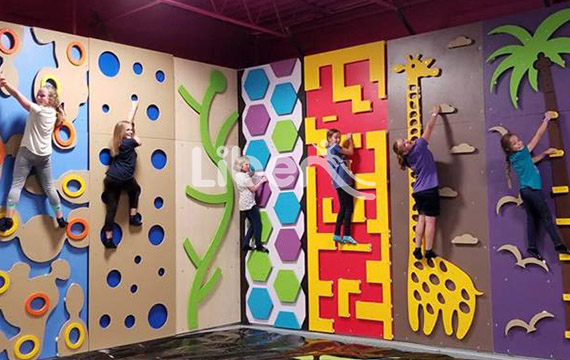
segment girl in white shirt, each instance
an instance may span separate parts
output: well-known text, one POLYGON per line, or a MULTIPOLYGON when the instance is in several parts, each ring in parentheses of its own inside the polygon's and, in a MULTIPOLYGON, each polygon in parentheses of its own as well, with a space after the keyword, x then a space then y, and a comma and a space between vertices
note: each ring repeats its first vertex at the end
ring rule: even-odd
POLYGON ((24 134, 14 165, 13 180, 8 196, 6 214, 0 221, 0 231, 4 232, 13 227, 13 217, 23 187, 32 168, 35 168, 43 189, 56 215, 59 227, 64 228, 68 225, 63 216, 60 199, 53 184, 51 169, 52 136, 54 129, 62 124, 64 120, 63 113, 55 87, 49 86, 40 87, 36 95, 36 103, 31 102, 0 75, 0 87, 4 87, 10 95, 14 97, 29 114, 27 118, 24 134))

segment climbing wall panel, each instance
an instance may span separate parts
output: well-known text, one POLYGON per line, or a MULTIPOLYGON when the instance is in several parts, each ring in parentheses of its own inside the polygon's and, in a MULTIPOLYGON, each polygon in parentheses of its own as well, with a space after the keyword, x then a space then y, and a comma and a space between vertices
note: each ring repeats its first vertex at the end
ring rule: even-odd
POLYGON ((89 107, 92 121, 90 161, 91 167, 90 180, 93 185, 93 195, 90 217, 95 240, 91 242, 90 263, 90 306, 89 317, 92 330, 90 338, 90 349, 97 349, 172 335, 175 331, 175 196, 173 191, 175 174, 174 143, 173 60, 172 56, 91 39, 91 49, 89 80, 93 106, 89 107), (134 96, 139 100, 139 107, 135 120, 137 134, 141 137, 143 145, 137 148, 138 157, 135 176, 142 189, 139 205, 143 226, 136 228, 128 225, 128 204, 126 194, 122 195, 115 222, 115 242, 119 244, 117 250, 107 250, 102 246, 101 236, 105 215, 105 207, 100 196, 103 190, 103 181, 109 162, 109 149, 113 128, 116 122, 126 119, 134 96))
MULTIPOLYGON (((87 61, 89 48, 87 39, 46 30, 0 22, 3 42, 0 46, 1 70, 9 82, 29 99, 43 84, 57 85, 59 95, 67 110, 66 127, 55 132, 53 140, 52 171, 55 186, 62 198, 63 213, 74 222, 66 229, 57 229, 48 201, 41 188, 34 187, 35 175, 30 176, 18 204, 16 226, 0 237, 0 313, 0 359, 28 358, 33 360, 55 356, 59 353, 73 354, 87 350, 87 301, 66 299, 66 293, 73 287, 75 292, 86 293, 88 289, 87 268, 90 236, 88 232, 89 222, 87 217, 89 197, 88 166, 87 61), (77 331, 66 331, 72 321, 77 331), (54 340, 59 336, 61 343, 54 340)), ((10 188, 15 157, 18 151, 28 113, 12 98, 3 93, 0 99, 0 164, 2 175, 0 182, 0 198, 3 206, 10 188)))
MULTIPOLYGON (((538 249, 546 262, 535 261, 527 256, 526 212, 517 200, 519 187, 517 181, 513 181, 513 189, 508 189, 504 167, 504 155, 499 144, 501 132, 507 130, 518 135, 527 144, 541 123, 547 108, 543 74, 537 74, 539 87, 535 90, 531 85, 529 74, 524 74, 518 83, 513 84, 510 79, 519 67, 534 63, 538 55, 531 51, 518 61, 515 68, 503 73, 494 85, 494 90, 490 92, 492 78, 501 63, 513 59, 509 54, 488 60, 492 53, 509 46, 522 44, 515 38, 507 33, 489 34, 493 29, 506 25, 518 26, 529 32, 530 36, 538 36, 546 30, 544 24, 549 22, 548 16, 559 11, 564 7, 555 7, 545 11, 539 11, 490 21, 483 23, 483 57, 487 61, 484 66, 484 83, 487 152, 488 212, 490 231, 490 257, 493 276, 492 284, 495 351, 517 355, 544 358, 570 359, 569 303, 564 295, 570 287, 570 281, 567 277, 570 265, 565 257, 560 258, 553 248, 551 240, 543 231, 537 237, 538 249), (551 314, 553 318, 541 317, 544 311, 551 314)), ((555 122, 559 124, 567 155, 570 142, 570 129, 568 122, 570 111, 566 96, 570 90, 570 70, 553 64, 550 68, 555 99, 558 104, 559 118, 548 126, 553 127, 555 122)), ((552 195, 553 178, 552 171, 553 159, 545 159, 537 165, 542 179, 543 193, 554 218, 556 213, 555 198, 565 194, 552 195)), ((570 11, 566 9, 556 21, 555 34, 543 38, 550 41, 570 38, 570 25, 567 20, 570 11)), ((535 155, 554 145, 546 132, 534 151, 535 155)), ((559 46, 550 46, 547 56, 555 60, 558 53, 565 51, 559 46)), ((566 155, 561 161, 570 169, 570 161, 566 155)), ((562 172, 555 169, 556 176, 561 176, 562 172)), ((541 43, 540 49, 547 47, 541 43)))
POLYGON ((293 329, 301 329, 306 317, 306 296, 301 284, 305 276, 305 255, 301 243, 305 233, 304 213, 300 203, 304 192, 300 166, 304 148, 299 132, 302 125, 302 104, 298 94, 301 90, 302 68, 300 59, 288 59, 266 65, 244 70, 241 77, 241 99, 243 103, 241 114, 244 154, 248 156, 259 175, 265 174, 270 181, 257 192, 257 203, 261 210, 262 228, 262 241, 269 250, 269 254, 258 252, 248 252, 245 256, 245 277, 247 284, 244 288, 246 320, 251 323, 264 324, 293 329))
POLYGON ((385 42, 377 42, 305 57, 304 77, 306 94, 305 140, 308 158, 313 160, 307 170, 307 188, 306 192, 307 220, 308 286, 309 330, 389 339, 393 339, 392 314, 392 296, 390 266, 390 240, 387 171, 387 121, 385 42), (330 128, 337 128, 343 133, 353 133, 355 144, 355 154, 352 158, 352 171, 361 182, 356 184, 356 189, 363 193, 367 200, 356 199, 353 220, 352 233, 359 245, 337 245, 332 239, 334 224, 339 205, 336 193, 332 185, 326 159, 322 158, 325 152, 326 132, 330 128))
MULTIPOLYGON (((224 194, 224 200, 233 197, 233 188, 226 188, 223 178, 223 168, 212 162, 205 150, 209 139, 216 139, 226 119, 235 120, 224 144, 228 151, 221 151, 231 167, 232 155, 239 151, 237 144, 237 71, 182 59, 175 58, 176 105, 176 179, 175 196, 177 204, 176 266, 177 270, 177 333, 238 322, 240 317, 239 244, 239 229, 237 204, 215 204, 201 201, 188 195, 186 190, 188 186, 208 194, 224 194), (201 104, 212 85, 218 84, 222 78, 226 80, 226 88, 215 94, 208 112, 203 105, 204 113, 195 111, 185 100, 191 97, 201 104), (204 288, 200 287, 213 277, 212 287, 204 288), (228 223, 220 223, 228 210, 228 223), (193 258, 190 249, 194 250, 199 260, 193 258), (215 269, 219 269, 220 277, 214 277, 215 269), (223 230, 220 237, 216 234, 219 230, 223 230), (202 138, 203 133, 208 136, 202 138)), ((233 181, 229 178, 230 187, 233 181)))
POLYGON ((431 111, 434 105, 449 104, 456 110, 438 118, 429 145, 437 164, 440 189, 447 188, 441 196, 441 214, 438 219, 434 250, 440 256, 434 261, 415 261, 412 255, 416 212, 414 208, 408 171, 400 170, 396 157, 392 151, 390 155, 391 213, 392 220, 395 335, 395 339, 444 346, 492 350, 490 294, 490 275, 488 263, 488 242, 485 198, 480 195, 486 192, 484 153, 485 155, 481 55, 481 25, 472 25, 388 42, 390 145, 399 138, 417 138, 431 111), (447 46, 461 35, 474 40, 473 45, 451 49, 447 46))

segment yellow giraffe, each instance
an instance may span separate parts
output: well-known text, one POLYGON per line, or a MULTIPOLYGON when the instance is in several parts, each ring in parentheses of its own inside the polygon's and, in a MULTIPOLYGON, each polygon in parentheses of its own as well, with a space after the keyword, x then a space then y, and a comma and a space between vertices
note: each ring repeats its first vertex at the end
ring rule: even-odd
MULTIPOLYGON (((408 320, 413 331, 419 331, 419 313, 423 310, 423 332, 426 336, 431 334, 441 313, 445 333, 449 336, 453 336, 453 315, 457 314, 457 328, 454 335, 459 339, 463 339, 471 327, 474 318, 476 307, 476 297, 484 294, 476 289, 470 277, 462 270, 452 263, 439 257, 432 260, 416 260, 413 255, 415 228, 418 218, 414 200, 412 196, 412 187, 415 180, 415 174, 408 169, 409 190, 409 246, 408 269, 408 320)), ((435 59, 422 59, 420 53, 415 56, 408 55, 406 65, 396 64, 392 70, 398 73, 406 72, 407 76, 406 96, 407 112, 407 135, 409 139, 414 140, 420 136, 422 127, 421 118, 421 91, 420 78, 425 77, 436 77, 440 75, 440 68, 430 68, 435 59)))

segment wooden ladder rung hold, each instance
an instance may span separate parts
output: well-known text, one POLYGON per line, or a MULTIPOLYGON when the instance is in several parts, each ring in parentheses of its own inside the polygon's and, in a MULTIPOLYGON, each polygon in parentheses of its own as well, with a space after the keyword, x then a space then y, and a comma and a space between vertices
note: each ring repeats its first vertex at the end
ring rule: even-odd
POLYGON ((570 225, 570 218, 557 218, 556 220, 556 224, 559 226, 566 226, 570 225))
POLYGON ((549 155, 550 158, 558 158, 563 157, 565 153, 564 150, 560 149, 557 149, 554 153, 549 155))
POLYGON ((570 331, 565 331, 565 337, 566 339, 570 339, 570 331))
POLYGON ((570 255, 566 254, 559 254, 559 261, 567 262, 570 261, 570 255))
POLYGON ((563 301, 570 301, 570 294, 566 293, 564 293, 563 296, 563 301))
POLYGON ((555 194, 561 194, 568 193, 570 190, 568 186, 553 186, 552 189, 552 193, 555 194))

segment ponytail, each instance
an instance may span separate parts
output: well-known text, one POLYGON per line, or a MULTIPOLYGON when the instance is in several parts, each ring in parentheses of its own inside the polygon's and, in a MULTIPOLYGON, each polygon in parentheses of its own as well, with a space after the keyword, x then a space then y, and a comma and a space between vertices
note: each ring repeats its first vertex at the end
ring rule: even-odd
POLYGON ((49 99, 49 105, 55 109, 56 113, 56 122, 54 127, 54 131, 60 127, 65 121, 65 111, 62 103, 60 102, 56 87, 52 86, 44 86, 43 88, 47 91, 49 99))
POLYGON ((510 156, 513 152, 511 148, 510 139, 513 135, 512 133, 507 133, 501 137, 500 143, 501 147, 505 154, 505 176, 506 174, 508 188, 511 189, 512 187, 512 181, 511 176, 512 168, 511 163, 509 159, 510 156))

